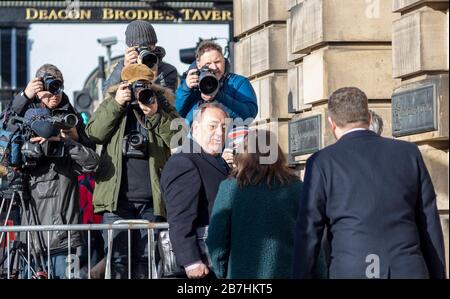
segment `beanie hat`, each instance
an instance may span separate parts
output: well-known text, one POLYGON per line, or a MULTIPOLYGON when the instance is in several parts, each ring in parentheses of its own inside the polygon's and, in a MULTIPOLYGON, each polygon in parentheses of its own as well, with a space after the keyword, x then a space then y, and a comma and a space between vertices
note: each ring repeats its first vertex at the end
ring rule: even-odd
POLYGON ((153 27, 149 22, 141 20, 135 20, 130 23, 127 27, 125 33, 127 46, 131 47, 132 46, 147 46, 150 44, 157 44, 157 36, 155 31, 153 27))
POLYGON ((125 66, 122 70, 121 75, 121 79, 130 83, 132 83, 138 80, 153 81, 154 77, 155 77, 153 71, 145 65, 143 64, 132 64, 125 66))

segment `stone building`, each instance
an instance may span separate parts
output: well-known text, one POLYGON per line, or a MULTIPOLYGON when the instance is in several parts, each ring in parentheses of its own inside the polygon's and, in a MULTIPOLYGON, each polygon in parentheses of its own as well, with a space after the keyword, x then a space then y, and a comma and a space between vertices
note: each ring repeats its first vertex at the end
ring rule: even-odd
POLYGON ((383 136, 414 142, 419 146, 432 178, 437 195, 437 201, 445 237, 447 268, 448 274, 449 199, 448 194, 449 138, 449 86, 448 77, 449 65, 448 40, 449 0, 234 0, 234 34, 236 41, 234 48, 234 62, 235 72, 245 75, 251 80, 258 97, 259 112, 254 126, 267 127, 278 133, 279 141, 291 164, 302 177, 306 160, 314 151, 336 142, 327 124, 327 98, 332 91, 345 86, 357 86, 367 93, 370 108, 383 117, 384 125, 383 136))

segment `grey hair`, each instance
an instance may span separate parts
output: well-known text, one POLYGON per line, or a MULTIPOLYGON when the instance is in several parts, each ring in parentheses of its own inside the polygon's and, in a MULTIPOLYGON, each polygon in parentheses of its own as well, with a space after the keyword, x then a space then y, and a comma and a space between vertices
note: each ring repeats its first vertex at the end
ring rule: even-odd
POLYGON ((211 108, 219 109, 224 112, 225 118, 228 118, 229 117, 227 112, 223 109, 223 107, 220 103, 214 102, 207 102, 202 104, 194 111, 193 122, 201 122, 202 118, 202 116, 205 110, 211 108))
POLYGON ((369 129, 379 135, 381 135, 383 131, 383 120, 380 115, 379 115, 372 110, 369 110, 369 111, 371 115, 372 116, 371 121, 369 128, 369 129))

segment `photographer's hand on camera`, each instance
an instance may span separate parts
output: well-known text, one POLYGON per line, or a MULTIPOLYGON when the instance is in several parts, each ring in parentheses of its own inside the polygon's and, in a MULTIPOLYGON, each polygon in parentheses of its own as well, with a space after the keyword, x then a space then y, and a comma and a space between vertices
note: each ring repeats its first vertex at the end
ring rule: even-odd
POLYGON ((77 130, 76 127, 65 130, 61 130, 61 137, 67 139, 65 138, 70 138, 71 140, 78 141, 79 139, 79 135, 77 130))
POLYGON ((122 82, 119 86, 118 90, 117 90, 115 98, 116 102, 120 104, 121 106, 125 106, 127 102, 130 102, 132 98, 131 97, 131 92, 129 88, 128 89, 129 83, 125 82, 122 82))
POLYGON ((30 138, 30 142, 33 143, 37 143, 42 144, 46 142, 47 141, 61 141, 61 137, 59 136, 53 136, 48 138, 40 137, 36 137, 30 138))
POLYGON ((31 100, 35 97, 37 93, 44 90, 44 88, 43 83, 41 78, 36 77, 29 81, 29 82, 24 92, 26 96, 29 100, 31 100))
POLYGON ((199 79, 198 70, 196 69, 191 69, 190 71, 189 69, 186 79, 186 85, 191 89, 196 88, 198 87, 199 79))
POLYGON ((132 46, 134 47, 131 47, 127 48, 124 58, 124 66, 126 66, 137 62, 138 56, 138 52, 136 51, 136 47, 132 46))

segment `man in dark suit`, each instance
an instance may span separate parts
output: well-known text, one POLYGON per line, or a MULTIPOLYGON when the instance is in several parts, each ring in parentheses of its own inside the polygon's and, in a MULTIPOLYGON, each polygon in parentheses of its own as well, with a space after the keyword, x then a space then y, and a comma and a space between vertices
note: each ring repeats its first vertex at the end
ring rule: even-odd
POLYGON ((420 152, 415 144, 381 137, 368 130, 370 122, 367 96, 357 88, 343 88, 336 91, 331 95, 328 103, 329 121, 333 132, 338 141, 334 144, 314 154, 307 160, 304 184, 304 191, 299 201, 299 211, 297 220, 294 265, 294 278, 311 278, 317 259, 324 229, 327 228, 327 238, 330 248, 329 278, 445 278, 445 267, 443 237, 437 208, 434 188, 420 152))
POLYGON ((227 163, 222 159, 221 154, 224 145, 225 125, 226 114, 218 104, 208 103, 199 107, 192 126, 192 138, 185 142, 180 153, 173 155, 166 164, 162 173, 161 182, 162 193, 166 204, 167 217, 170 228, 169 233, 176 259, 178 264, 184 267, 186 274, 188 278, 203 278, 210 273, 208 258, 201 249, 197 240, 197 236, 204 235, 207 231, 210 215, 219 185, 227 177, 229 170, 227 163))

